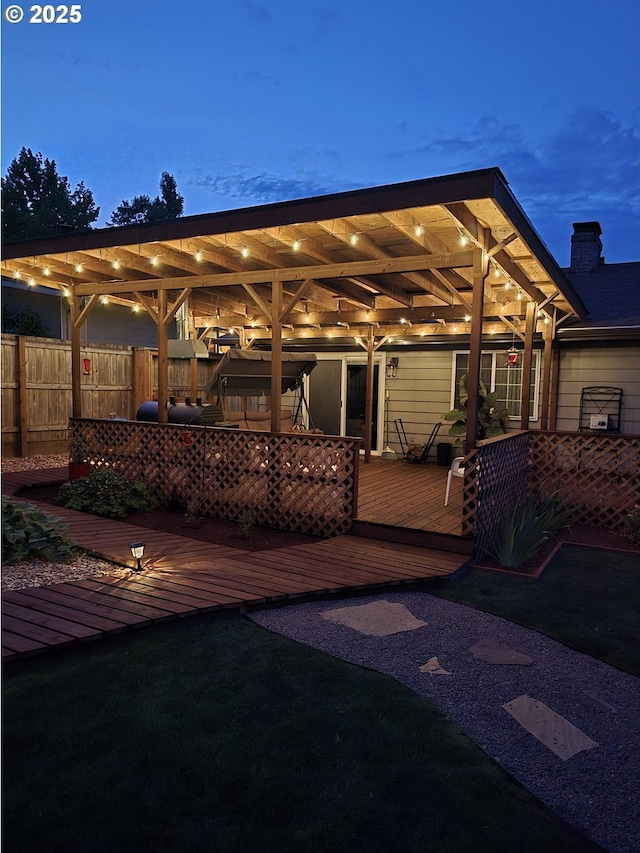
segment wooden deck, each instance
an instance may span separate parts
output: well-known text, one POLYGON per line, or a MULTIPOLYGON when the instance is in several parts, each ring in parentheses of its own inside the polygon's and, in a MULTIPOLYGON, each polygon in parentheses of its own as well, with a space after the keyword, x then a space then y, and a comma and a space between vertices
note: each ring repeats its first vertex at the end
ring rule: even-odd
MULTIPOLYGON (((129 543, 136 540, 146 542, 143 571, 122 579, 113 578, 72 582, 3 593, 3 657, 5 661, 95 639, 161 621, 204 612, 257 605, 305 597, 377 589, 400 584, 451 578, 468 560, 467 554, 346 535, 338 536, 315 543, 257 552, 249 552, 218 546, 56 507, 55 512, 70 525, 70 535, 83 547, 112 561, 133 567, 129 543)), ((360 496, 365 516, 371 516, 371 508, 379 504, 381 510, 372 521, 389 525, 393 517, 413 523, 417 531, 427 529, 429 512, 409 512, 410 494, 424 497, 428 470, 433 467, 378 460, 362 469, 360 496), (394 493, 403 500, 404 517, 392 499, 394 493), (386 487, 382 489, 381 481, 388 478, 386 487)), ((66 479, 66 469, 45 472, 33 471, 3 476, 3 493, 14 492, 25 485, 66 479)), ((430 511, 436 517, 435 503, 443 503, 446 469, 439 468, 438 498, 430 511)), ((455 530, 445 521, 441 532, 455 530)))
POLYGON ((359 521, 389 525, 394 527, 461 536, 462 506, 462 479, 453 477, 449 505, 445 508, 444 500, 448 467, 439 466, 434 463, 418 464, 409 463, 399 460, 386 460, 373 456, 369 464, 359 463, 359 493, 357 515, 359 521))

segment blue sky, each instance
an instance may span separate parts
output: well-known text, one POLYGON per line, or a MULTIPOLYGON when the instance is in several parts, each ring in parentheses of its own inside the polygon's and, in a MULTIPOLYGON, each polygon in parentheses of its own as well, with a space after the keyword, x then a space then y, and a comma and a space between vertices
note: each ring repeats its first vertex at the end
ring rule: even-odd
POLYGON ((499 166, 532 222, 561 265, 568 265, 572 221, 600 220, 605 254, 607 262, 640 260, 639 144, 640 60, 640 4, 635 0, 543 0, 534 3, 458 0, 454 3, 345 0, 341 3, 240 0, 233 2, 142 0, 91 0, 80 4, 82 19, 78 24, 31 24, 29 6, 21 23, 2 22, 2 175, 23 145, 57 161, 59 174, 68 176, 73 187, 83 180, 101 209, 100 226, 122 199, 143 193, 156 195, 162 170, 172 172, 185 199, 186 215, 499 166))

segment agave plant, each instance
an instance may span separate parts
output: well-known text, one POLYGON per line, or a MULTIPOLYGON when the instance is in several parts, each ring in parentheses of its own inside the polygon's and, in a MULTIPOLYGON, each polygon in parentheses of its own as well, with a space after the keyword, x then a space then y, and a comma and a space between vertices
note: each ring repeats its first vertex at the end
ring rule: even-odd
POLYGON ((493 540, 490 546, 482 549, 487 555, 495 559, 503 568, 517 568, 536 556, 545 542, 560 530, 568 528, 572 511, 571 507, 559 498, 557 491, 545 498, 538 496, 523 499, 508 509, 493 530, 493 540))
MULTIPOLYGON (((508 409, 499 405, 496 393, 488 391, 484 383, 480 380, 479 387, 479 400, 477 434, 478 439, 484 439, 497 436, 507 432, 509 423, 509 413, 508 409)), ((468 389, 468 374, 464 374, 460 379, 458 384, 461 409, 452 409, 444 415, 444 420, 453 422, 449 430, 449 436, 461 436, 466 433, 467 423, 467 404, 469 396, 468 389)))

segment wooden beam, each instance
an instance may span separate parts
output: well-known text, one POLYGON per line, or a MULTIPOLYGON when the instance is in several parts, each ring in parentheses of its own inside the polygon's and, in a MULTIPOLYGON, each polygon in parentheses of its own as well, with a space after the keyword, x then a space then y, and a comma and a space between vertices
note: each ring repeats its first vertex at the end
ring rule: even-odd
POLYGON ((315 265, 267 270, 253 270, 240 273, 224 273, 183 277, 161 278, 122 282, 98 282, 78 284, 76 290, 78 296, 167 290, 182 288, 187 284, 191 288, 216 287, 240 284, 258 284, 273 281, 302 281, 311 278, 319 280, 391 273, 400 273, 414 270, 460 268, 473 266, 473 251, 463 251, 440 255, 423 255, 391 258, 383 260, 367 260, 321 265, 315 265))

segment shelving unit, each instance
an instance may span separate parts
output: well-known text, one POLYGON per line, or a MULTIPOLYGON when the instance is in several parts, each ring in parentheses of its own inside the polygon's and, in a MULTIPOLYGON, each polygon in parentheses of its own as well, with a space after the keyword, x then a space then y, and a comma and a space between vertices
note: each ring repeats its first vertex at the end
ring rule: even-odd
POLYGON ((621 388, 605 386, 591 386, 582 388, 580 403, 579 430, 584 431, 619 433, 620 429, 622 397, 623 392, 621 388))

